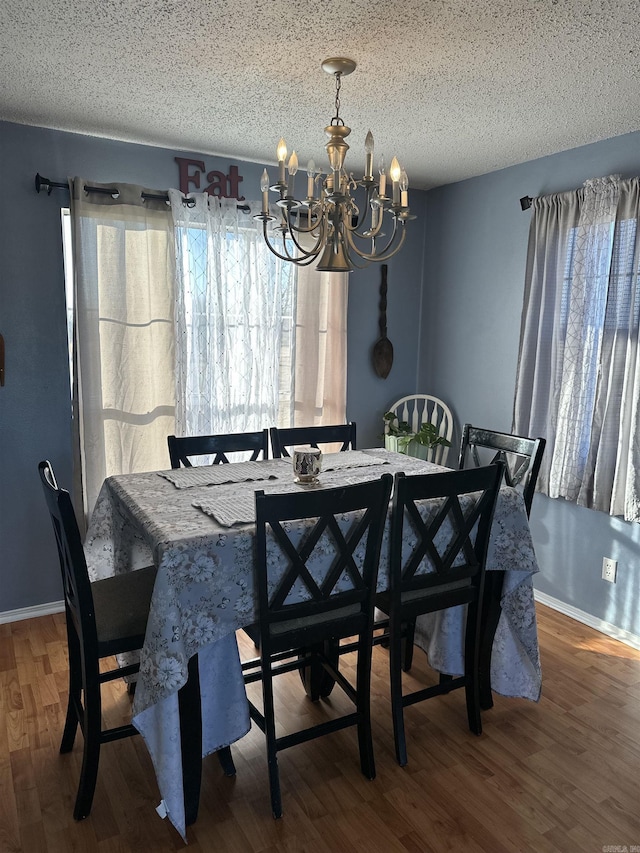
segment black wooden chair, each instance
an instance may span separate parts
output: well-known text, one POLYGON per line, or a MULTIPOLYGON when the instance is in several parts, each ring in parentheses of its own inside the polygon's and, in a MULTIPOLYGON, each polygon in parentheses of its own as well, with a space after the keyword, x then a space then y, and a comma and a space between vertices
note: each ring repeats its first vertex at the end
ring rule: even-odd
MULTIPOLYGON (((531 438, 475 427, 466 422, 463 429, 458 462, 459 469, 500 461, 505 465, 504 479, 506 484, 521 490, 527 515, 529 517, 546 442, 544 438, 531 438)), ((481 707, 486 710, 493 706, 490 675, 492 648, 501 613, 501 599, 504 580, 504 572, 487 572, 483 611, 483 632, 481 652, 482 685, 481 696, 481 707)))
POLYGON ((505 462, 505 481, 507 485, 522 489, 527 516, 529 516, 541 463, 546 443, 544 438, 531 438, 479 428, 466 423, 463 430, 458 461, 458 469, 482 465, 499 460, 505 462), (486 450, 489 454, 482 460, 481 453, 486 450))
POLYGON ((190 457, 213 456, 212 464, 227 463, 231 461, 226 454, 234 452, 244 451, 251 452, 250 460, 255 461, 260 458, 267 459, 269 452, 269 440, 268 429, 253 432, 196 436, 178 437, 171 435, 167 437, 171 466, 174 470, 180 466, 193 467, 190 457))
MULTIPOLYGON (((134 675, 139 671, 139 663, 132 663, 101 671, 100 663, 102 659, 140 650, 144 643, 147 621, 157 569, 153 566, 90 582, 83 546, 69 492, 59 488, 51 464, 43 460, 39 465, 39 471, 54 530, 63 583, 69 657, 69 692, 66 718, 60 749, 62 754, 72 750, 78 725, 83 733, 84 743, 82 767, 73 815, 76 820, 82 820, 90 814, 96 786, 101 744, 138 734, 132 723, 103 730, 101 718, 101 685, 118 678, 134 675)), ((191 764, 197 761, 184 780, 188 824, 195 820, 199 796, 201 748, 199 729, 199 687, 197 681, 196 656, 189 663, 190 681, 179 693, 180 720, 183 750, 190 749, 193 753, 191 764)), ((226 776, 236 774, 229 746, 216 753, 226 776)))
POLYGON ((273 458, 290 457, 289 449, 296 445, 310 445, 316 448, 320 445, 341 443, 340 451, 356 450, 356 425, 354 421, 345 424, 335 425, 309 426, 286 428, 272 427, 270 431, 273 458))
POLYGON ((141 649, 144 642, 148 614, 156 573, 154 566, 93 582, 89 579, 83 547, 69 493, 59 488, 50 463, 43 460, 38 467, 55 534, 63 581, 70 669, 68 705, 60 752, 65 753, 72 749, 79 723, 84 739, 84 751, 79 785, 73 815, 76 820, 85 819, 90 813, 96 784, 101 744, 137 734, 137 730, 130 724, 108 729, 101 729, 101 684, 138 672, 138 663, 100 672, 100 659, 141 649))
POLYGON ((396 756, 401 767, 407 763, 404 712, 405 707, 461 687, 465 688, 468 720, 471 731, 480 735, 482 728, 480 709, 480 663, 481 611, 485 574, 486 554, 495 504, 503 474, 503 462, 471 470, 410 476, 398 474, 395 479, 390 538, 390 579, 388 591, 376 595, 376 608, 389 616, 388 627, 391 697, 396 756), (467 607, 465 635, 465 674, 403 695, 402 676, 402 641, 407 622, 414 624, 418 616, 466 603, 467 607))
POLYGON ((263 712, 250 702, 251 718, 265 734, 273 817, 282 815, 277 753, 284 749, 353 725, 357 726, 361 770, 366 777, 373 780, 375 772, 370 715, 370 675, 372 647, 373 604, 381 543, 392 483, 391 475, 383 475, 379 480, 337 488, 287 494, 256 493, 256 516, 257 520, 255 578, 259 609, 259 622, 245 630, 260 646, 260 658, 243 663, 246 683, 262 681, 263 712), (286 735, 276 737, 273 680, 275 675, 313 666, 321 665, 354 703, 355 711, 286 735), (338 671, 336 657, 325 656, 324 650, 347 637, 357 637, 356 687, 338 671))

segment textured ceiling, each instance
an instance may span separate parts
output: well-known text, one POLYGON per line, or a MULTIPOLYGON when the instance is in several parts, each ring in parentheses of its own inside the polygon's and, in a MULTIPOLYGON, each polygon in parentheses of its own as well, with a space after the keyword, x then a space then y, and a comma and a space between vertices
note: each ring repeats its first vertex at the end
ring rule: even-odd
POLYGON ((637 0, 429 0, 371 0, 45 0, 2 0, 0 7, 0 119, 226 157, 273 162, 278 139, 282 134, 304 164, 312 156, 318 165, 326 163, 324 129, 334 112, 334 81, 319 65, 328 56, 349 56, 359 63, 356 72, 343 79, 341 116, 352 129, 347 169, 362 170, 365 132, 373 130, 377 155, 398 156, 413 186, 426 188, 465 178, 640 128, 640 16, 637 0))

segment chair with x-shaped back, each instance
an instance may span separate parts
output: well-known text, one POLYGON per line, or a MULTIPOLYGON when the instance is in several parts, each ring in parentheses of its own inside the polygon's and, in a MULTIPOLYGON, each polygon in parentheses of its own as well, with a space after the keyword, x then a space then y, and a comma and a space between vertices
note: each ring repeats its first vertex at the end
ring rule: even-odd
POLYGON ((396 756, 400 766, 407 764, 407 755, 403 709, 413 704, 461 687, 465 688, 468 722, 472 733, 481 734, 479 661, 481 626, 480 617, 484 585, 487 547, 495 505, 503 473, 503 463, 497 463, 483 468, 409 476, 398 474, 395 479, 390 536, 390 579, 388 591, 376 595, 376 608, 389 616, 388 635, 392 711, 396 756), (403 693, 402 641, 406 623, 415 621, 418 616, 459 605, 467 605, 464 651, 465 671, 463 675, 432 686, 403 693))
POLYGON ((356 450, 356 422, 350 422, 344 424, 334 425, 308 426, 285 428, 272 427, 270 431, 272 448, 274 458, 290 457, 290 448, 296 445, 310 445, 317 448, 319 445, 340 444, 339 451, 356 450))
POLYGON ((277 753, 286 748, 350 726, 357 726, 361 770, 368 779, 374 778, 375 772, 370 714, 370 687, 374 597, 382 537, 393 479, 387 473, 378 480, 341 487, 283 494, 256 492, 256 534, 255 581, 258 598, 258 623, 245 629, 255 642, 259 640, 260 658, 243 663, 246 684, 261 680, 263 711, 250 701, 251 718, 265 734, 273 816, 280 817, 282 810, 277 753), (313 665, 323 666, 355 706, 355 710, 286 735, 276 736, 273 677, 281 673, 309 668, 313 665), (356 687, 338 669, 335 658, 325 655, 325 649, 348 637, 356 637, 356 687))
POLYGON ((180 466, 193 467, 192 457, 212 457, 211 464, 227 463, 231 461, 226 454, 244 451, 251 453, 250 460, 267 459, 269 452, 269 442, 268 429, 259 431, 240 433, 177 437, 173 434, 167 437, 171 466, 174 470, 180 466))

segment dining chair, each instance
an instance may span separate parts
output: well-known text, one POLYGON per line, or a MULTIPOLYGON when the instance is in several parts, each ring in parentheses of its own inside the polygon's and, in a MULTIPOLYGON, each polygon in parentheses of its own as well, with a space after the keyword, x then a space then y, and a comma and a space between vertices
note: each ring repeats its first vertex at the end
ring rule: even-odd
MULTIPOLYGON (((544 438, 533 438, 479 428, 466 423, 463 428, 458 463, 459 469, 499 461, 504 463, 504 480, 506 484, 522 491, 526 513, 529 517, 546 442, 544 438)), ((493 706, 490 673, 492 648, 502 610, 501 601, 504 579, 504 572, 488 572, 483 607, 483 630, 481 650, 481 669, 483 673, 481 696, 481 707, 486 710, 493 706)), ((411 651, 407 643, 407 655, 411 651)))
POLYGON ((269 440, 268 430, 240 433, 177 437, 173 435, 168 436, 167 440, 172 470, 182 466, 191 468, 193 464, 190 457, 213 456, 212 464, 227 463, 231 461, 227 456, 228 453, 243 451, 251 452, 250 460, 267 459, 269 452, 269 440))
MULTIPOLYGON (((130 723, 110 728, 102 728, 102 708, 101 685, 116 679, 135 675, 139 670, 139 663, 127 663, 107 669, 101 668, 101 660, 141 650, 144 642, 151 599, 156 577, 156 567, 152 566, 94 581, 90 580, 84 550, 69 492, 59 487, 50 461, 39 462, 39 472, 54 531, 63 584, 69 659, 69 690, 66 716, 60 749, 61 754, 72 750, 79 724, 84 740, 83 757, 77 794, 73 814, 74 819, 82 820, 90 814, 95 792, 100 754, 102 744, 138 734, 138 730, 130 723)), ((182 737, 193 739, 193 723, 199 711, 199 690, 196 684, 179 697, 182 737)), ((235 770, 230 748, 226 747, 216 753, 226 775, 235 775, 235 770)), ((188 778, 188 784, 199 792, 199 777, 188 778)))
POLYGON ((482 468, 411 476, 397 473, 394 485, 390 538, 389 589, 376 595, 375 608, 388 615, 388 632, 391 701, 396 757, 402 767, 408 762, 404 722, 404 708, 464 686, 469 727, 476 735, 482 732, 480 701, 480 662, 481 612, 489 535, 496 501, 503 474, 504 463, 499 462, 482 468), (414 623, 417 617, 459 605, 467 605, 464 647, 464 675, 403 694, 402 640, 406 622, 414 623))
MULTIPOLYGON (((450 408, 441 400, 435 396, 424 394, 416 394, 402 397, 389 407, 388 411, 393 412, 399 422, 406 422, 413 433, 419 432, 421 426, 425 423, 432 423, 438 430, 439 434, 450 443, 452 437, 454 422, 450 408)), ((449 447, 445 445, 438 445, 428 449, 427 460, 441 465, 446 466, 449 451, 449 447)), ((385 421, 385 431, 389 424, 385 421)))
POLYGON ((490 461, 502 460, 505 464, 505 484, 522 490, 526 512, 529 518, 538 476, 546 443, 544 438, 532 438, 475 427, 466 422, 463 429, 458 461, 458 469, 472 466, 480 466, 490 461), (490 454, 484 460, 480 457, 484 449, 490 454))
POLYGON ((338 451, 356 450, 356 422, 350 422, 345 424, 335 425, 308 426, 285 428, 272 427, 270 430, 273 458, 290 457, 289 449, 296 445, 310 445, 317 448, 321 444, 342 444, 338 451))
POLYGON ((137 730, 130 724, 101 729, 101 685, 109 681, 134 674, 140 669, 137 663, 101 671, 100 664, 101 659, 142 649, 156 572, 153 566, 92 582, 89 578, 82 542, 69 493, 58 486, 51 464, 46 460, 39 463, 39 471, 54 530, 63 583, 69 657, 69 697, 60 753, 71 752, 79 724, 84 738, 83 760, 73 815, 77 821, 86 818, 91 810, 96 784, 101 744, 137 734, 137 730))
POLYGON ((393 479, 387 473, 377 480, 335 488, 283 494, 256 492, 256 531, 255 581, 258 599, 258 622, 244 630, 259 644, 260 657, 243 663, 246 683, 262 682, 262 711, 250 701, 250 716, 265 735, 272 810, 275 818, 282 816, 282 807, 277 755, 281 750, 351 726, 357 726, 361 771, 369 779, 376 777, 370 717, 370 687, 372 644, 373 605, 382 537, 393 479), (277 736, 273 680, 276 675, 313 666, 321 665, 354 704, 355 710, 291 733, 277 736), (357 655, 355 685, 338 671, 336 660, 324 655, 324 649, 347 637, 354 638, 357 655))

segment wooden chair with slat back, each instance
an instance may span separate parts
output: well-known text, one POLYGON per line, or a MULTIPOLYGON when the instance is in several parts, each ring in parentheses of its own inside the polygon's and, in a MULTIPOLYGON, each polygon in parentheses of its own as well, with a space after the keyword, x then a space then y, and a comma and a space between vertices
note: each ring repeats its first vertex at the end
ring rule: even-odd
POLYGON ((82 542, 69 493, 59 488, 51 464, 43 460, 39 465, 39 471, 54 530, 63 583, 70 668, 68 705, 60 752, 65 753, 72 749, 79 724, 84 737, 83 761, 73 815, 76 820, 84 819, 90 814, 96 784, 101 744, 137 734, 137 730, 130 724, 107 729, 101 729, 101 685, 106 682, 136 673, 139 668, 138 663, 104 671, 100 670, 100 659, 142 649, 156 572, 153 566, 93 582, 89 578, 82 542))
POLYGON ((231 461, 226 454, 244 451, 252 453, 249 460, 268 459, 269 451, 269 440, 268 429, 259 431, 239 433, 178 437, 171 435, 167 438, 171 465, 175 469, 181 466, 192 467, 191 457, 200 457, 204 456, 213 457, 211 464, 227 463, 231 461))
POLYGON ((378 480, 331 489, 283 494, 255 493, 257 527, 255 569, 259 622, 245 629, 260 649, 260 658, 242 663, 246 682, 262 681, 263 711, 250 701, 251 717, 265 735, 273 817, 281 817, 282 810, 277 753, 283 749, 350 726, 357 726, 361 769, 366 778, 374 779, 375 771, 370 715, 370 677, 372 646, 373 604, 383 530, 388 508, 392 479, 387 473, 378 480), (312 660, 324 666, 355 706, 355 710, 289 734, 276 736, 273 678, 280 673, 309 668, 312 660), (337 663, 323 654, 327 646, 347 637, 357 637, 356 687, 338 670, 337 663))
POLYGON ((482 728, 480 709, 480 620, 485 574, 487 548, 495 504, 503 473, 503 462, 472 470, 409 476, 395 475, 390 540, 390 579, 388 591, 376 595, 376 608, 388 615, 388 633, 392 712, 396 755, 399 765, 408 763, 403 710, 408 706, 461 687, 465 688, 468 723, 472 732, 480 735, 482 728), (418 616, 463 604, 467 606, 464 655, 465 675, 403 694, 402 640, 406 622, 414 623, 418 616), (406 528, 410 529, 410 548, 406 544, 406 528))
POLYGON ((270 431, 273 458, 290 457, 289 449, 296 445, 310 445, 316 448, 320 445, 335 444, 341 444, 339 451, 356 450, 356 426, 355 421, 338 425, 308 426, 285 428, 272 427, 270 431))
MULTIPOLYGON (((424 423, 431 423, 437 428, 440 435, 450 442, 452 436, 454 423, 451 411, 447 405, 440 399, 431 395, 421 394, 404 396, 387 409, 396 415, 398 422, 407 422, 412 432, 417 433, 424 423)), ((443 445, 429 448, 427 460, 446 467, 450 447, 443 445)), ((385 421, 385 430, 389 427, 385 421)))

